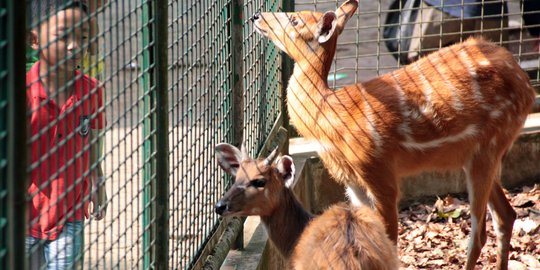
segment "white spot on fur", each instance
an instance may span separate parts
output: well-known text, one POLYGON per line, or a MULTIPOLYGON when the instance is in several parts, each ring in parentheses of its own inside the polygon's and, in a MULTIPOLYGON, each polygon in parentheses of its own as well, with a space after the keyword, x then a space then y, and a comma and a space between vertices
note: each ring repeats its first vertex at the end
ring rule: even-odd
POLYGON ((493 146, 496 146, 497 144, 497 139, 498 138, 494 137, 490 140, 490 144, 493 146))
POLYGON ((514 69, 514 65, 513 65, 508 61, 506 61, 504 62, 507 67, 511 69, 514 69))
POLYGON ((494 110, 490 112, 490 116, 494 119, 499 118, 502 114, 503 113, 499 110, 494 110))
POLYGON ((488 59, 484 59, 478 62, 478 64, 482 66, 487 66, 491 64, 489 60, 488 59))
POLYGON ((455 135, 436 139, 431 141, 424 142, 408 141, 401 142, 402 145, 407 148, 421 150, 438 147, 444 144, 449 143, 457 142, 466 138, 476 135, 478 131, 476 125, 471 124, 461 132, 455 135))

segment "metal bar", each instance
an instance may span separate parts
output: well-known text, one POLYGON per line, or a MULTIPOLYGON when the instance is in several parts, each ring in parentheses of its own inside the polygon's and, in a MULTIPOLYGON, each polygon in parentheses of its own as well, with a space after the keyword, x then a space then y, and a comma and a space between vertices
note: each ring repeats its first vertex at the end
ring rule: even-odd
POLYGON ((169 229, 169 195, 168 142, 168 37, 168 0, 155 0, 155 35, 153 36, 155 45, 154 50, 155 69, 152 69, 155 73, 156 107, 156 161, 155 194, 155 208, 156 212, 154 213, 155 239, 154 249, 155 255, 155 269, 168 269, 169 229))
MULTIPOLYGON (((235 0, 231 2, 232 7, 231 22, 231 35, 232 71, 233 69, 232 78, 232 144, 237 146, 241 145, 243 141, 244 119, 243 113, 244 105, 243 94, 244 90, 243 77, 244 72, 243 59, 243 8, 244 0, 235 0)), ((243 234, 239 233, 234 245, 234 249, 239 249, 243 248, 243 234)), ((243 225, 242 227, 240 231, 243 231, 243 225)))
POLYGON ((154 58, 152 49, 153 33, 152 26, 153 12, 152 5, 153 1, 148 0, 143 3, 142 22, 143 20, 143 37, 142 41, 143 53, 143 75, 141 76, 142 88, 141 86, 143 101, 143 136, 144 140, 143 145, 143 179, 142 183, 143 195, 143 245, 142 249, 144 269, 150 269, 155 259, 154 248, 155 232, 153 224, 155 215, 154 202, 155 195, 153 181, 155 170, 154 154, 155 146, 155 142, 153 132, 155 125, 153 115, 154 106, 153 87, 154 80, 151 72, 148 72, 151 68, 154 58))
MULTIPOLYGON (((283 128, 289 131, 287 138, 291 137, 290 126, 287 107, 286 100, 288 84, 289 79, 292 75, 294 66, 294 62, 285 52, 281 52, 281 78, 282 82, 281 97, 281 111, 283 118, 283 128)), ((282 0, 282 6, 283 12, 290 12, 294 11, 295 4, 295 0, 282 0)), ((282 151, 284 155, 289 153, 289 144, 288 140, 286 140, 282 151)))
POLYGON ((26 33, 26 8, 25 1, 8 1, 8 16, 12 16, 11 21, 13 22, 9 30, 8 39, 12 41, 9 46, 8 63, 9 76, 10 84, 13 86, 8 95, 11 100, 8 101, 8 132, 12 135, 8 135, 8 202, 8 226, 9 230, 8 237, 9 267, 6 269, 25 269, 26 262, 25 257, 25 241, 26 231, 25 227, 26 217, 26 203, 25 198, 27 193, 26 174, 27 166, 26 137, 27 137, 26 118, 26 74, 24 62, 26 58, 25 54, 26 42, 25 35, 20 33, 26 33))

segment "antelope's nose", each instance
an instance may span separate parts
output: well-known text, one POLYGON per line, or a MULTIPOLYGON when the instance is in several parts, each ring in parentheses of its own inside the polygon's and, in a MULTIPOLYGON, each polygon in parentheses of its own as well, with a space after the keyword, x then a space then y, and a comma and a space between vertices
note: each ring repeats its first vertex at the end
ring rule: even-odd
POLYGON ((258 20, 260 17, 260 13, 258 12, 256 13, 250 18, 252 22, 253 21, 258 20))
POLYGON ((224 213, 227 208, 227 204, 222 201, 218 201, 218 202, 215 206, 215 212, 220 215, 222 215, 224 213))

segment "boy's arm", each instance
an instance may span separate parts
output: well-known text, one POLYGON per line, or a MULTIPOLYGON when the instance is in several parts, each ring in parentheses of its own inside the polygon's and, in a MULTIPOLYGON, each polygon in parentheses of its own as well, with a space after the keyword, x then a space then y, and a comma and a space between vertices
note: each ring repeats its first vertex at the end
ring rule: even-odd
POLYGON ((107 207, 107 197, 105 185, 105 179, 100 160, 102 147, 102 138, 98 136, 98 130, 90 129, 90 141, 93 142, 93 138, 97 138, 96 142, 91 144, 90 153, 90 158, 91 164, 95 164, 95 168, 92 179, 92 193, 91 197, 92 203, 92 208, 90 212, 98 221, 104 218, 106 213, 107 207))

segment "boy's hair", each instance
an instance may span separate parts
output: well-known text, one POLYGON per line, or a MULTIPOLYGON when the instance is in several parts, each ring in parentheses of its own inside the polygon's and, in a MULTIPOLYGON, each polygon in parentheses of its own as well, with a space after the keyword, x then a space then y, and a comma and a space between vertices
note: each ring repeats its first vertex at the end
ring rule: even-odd
POLYGON ((30 29, 34 28, 38 26, 44 21, 48 20, 52 16, 60 11, 75 7, 80 8, 86 13, 88 14, 88 9, 86 3, 86 1, 82 0, 26 0, 28 13, 27 16, 27 24, 30 29))

